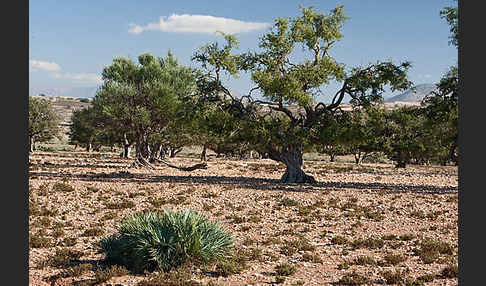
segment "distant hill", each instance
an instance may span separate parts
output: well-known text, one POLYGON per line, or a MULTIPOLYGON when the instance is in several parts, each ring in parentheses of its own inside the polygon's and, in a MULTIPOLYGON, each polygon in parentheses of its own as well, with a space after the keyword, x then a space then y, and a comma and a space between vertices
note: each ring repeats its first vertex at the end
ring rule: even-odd
POLYGON ((62 135, 60 139, 55 138, 50 142, 55 143, 62 143, 64 144, 68 142, 68 137, 69 127, 71 123, 71 117, 74 111, 80 110, 91 106, 91 99, 86 102, 81 98, 77 98, 66 96, 50 96, 42 94, 35 94, 31 96, 45 99, 50 101, 55 112, 60 118, 60 123, 59 125, 62 131, 62 135))
POLYGON ((95 95, 98 88, 97 86, 92 87, 83 87, 61 88, 52 87, 54 88, 49 88, 29 87, 29 94, 31 95, 44 94, 48 96, 55 97, 61 97, 84 98, 93 98, 95 95))
POLYGON ((412 91, 412 89, 410 89, 403 93, 389 98, 385 99, 385 102, 421 102, 424 97, 431 92, 436 89, 436 88, 435 84, 420 84, 416 86, 416 91, 412 91))

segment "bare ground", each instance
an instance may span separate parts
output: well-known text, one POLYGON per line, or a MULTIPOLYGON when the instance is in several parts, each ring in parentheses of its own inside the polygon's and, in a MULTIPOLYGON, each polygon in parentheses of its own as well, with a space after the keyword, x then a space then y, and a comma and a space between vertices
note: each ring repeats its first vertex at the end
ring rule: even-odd
MULTIPOLYGON (((220 221, 227 230, 234 234, 236 245, 255 255, 248 262, 249 267, 241 273, 222 278, 202 273, 194 274, 193 280, 211 285, 272 285, 278 281, 274 268, 281 263, 293 264, 298 271, 285 279, 282 285, 343 285, 346 276, 354 272, 368 278, 370 285, 385 285, 385 271, 401 271, 401 279, 416 279, 427 274, 434 280, 424 285, 458 285, 458 277, 448 278, 441 274, 444 268, 458 265, 458 234, 457 167, 409 166, 405 169, 396 169, 390 164, 375 164, 331 163, 319 160, 305 162, 304 169, 319 181, 316 185, 280 184, 278 180, 285 169, 271 160, 254 159, 238 160, 210 158, 207 169, 185 172, 160 165, 157 170, 126 169, 131 162, 109 153, 63 152, 36 152, 30 156, 29 165, 30 225, 29 271, 30 285, 89 285, 103 265, 103 255, 98 253, 96 243, 104 236, 114 233, 124 215, 144 210, 193 208, 206 214, 210 219, 220 221), (67 277, 58 277, 69 265, 55 265, 45 262, 56 253, 56 249, 69 249, 81 252, 71 264, 91 264, 91 270, 67 277), (440 253, 429 261, 419 255, 420 243, 428 239, 450 246, 451 251, 440 253), (402 259, 394 266, 390 256, 400 254, 402 259), (363 262, 366 255, 370 264, 363 262)), ((155 274, 137 275, 125 275, 110 278, 99 285, 135 285, 141 281, 148 281, 155 274)), ((194 157, 172 158, 173 164, 190 165, 198 161, 194 157)))

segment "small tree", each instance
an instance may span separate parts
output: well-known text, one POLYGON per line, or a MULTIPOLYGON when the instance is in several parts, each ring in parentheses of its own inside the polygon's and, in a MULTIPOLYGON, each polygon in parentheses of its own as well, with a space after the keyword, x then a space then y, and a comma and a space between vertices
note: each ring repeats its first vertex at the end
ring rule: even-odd
MULTIPOLYGON (((448 72, 444 74, 440 81, 436 86, 436 90, 425 97, 422 103, 424 107, 427 120, 425 124, 427 125, 431 137, 437 139, 434 141, 439 142, 436 152, 440 158, 441 164, 444 165, 449 161, 453 161, 457 166, 458 162, 459 153, 458 142, 458 120, 459 116, 458 111, 459 87, 459 74, 458 65, 450 67, 448 72)), ((450 27, 451 34, 449 43, 457 48, 459 44, 458 7, 446 7, 440 11, 441 18, 445 18, 450 27)))
MULTIPOLYGON (((198 132, 204 149, 211 149, 218 155, 237 152, 239 142, 236 136, 238 130, 237 121, 233 118, 229 112, 220 109, 215 106, 209 106, 202 114, 201 112, 198 122, 198 132)), ((206 160, 204 151, 200 159, 206 160)))
POLYGON ((69 135, 69 140, 70 144, 80 145, 84 145, 87 152, 90 152, 92 148, 92 145, 96 137, 100 130, 95 127, 96 121, 93 112, 92 108, 83 109, 74 111, 71 117, 71 121, 69 135))
POLYGON ((71 117, 71 121, 69 135, 70 144, 80 145, 84 145, 87 152, 93 151, 98 151, 103 146, 108 146, 113 148, 116 144, 123 146, 122 142, 122 133, 119 132, 118 126, 109 124, 110 119, 103 115, 98 108, 90 106, 90 107, 75 111, 73 113, 71 117))
POLYGON ((316 142, 316 150, 317 152, 326 154, 330 156, 330 162, 334 162, 336 156, 341 155, 346 155, 350 153, 350 151, 347 147, 345 143, 346 135, 347 128, 345 127, 350 119, 349 113, 341 112, 337 113, 332 116, 323 117, 321 123, 315 128, 313 130, 315 133, 315 137, 314 141, 316 142))
POLYGON ((383 105, 378 103, 379 104, 368 105, 361 108, 355 108, 350 113, 350 120, 344 125, 346 130, 342 139, 348 151, 354 155, 356 164, 360 164, 365 159, 373 153, 378 152, 385 151, 388 145, 387 142, 388 139, 385 135, 386 120, 385 116, 386 112, 383 105))
POLYGON ((35 142, 44 142, 52 139, 60 134, 60 129, 59 127, 60 119, 53 108, 50 101, 46 99, 29 96, 29 123, 28 127, 29 141, 29 152, 35 151, 35 142))
POLYGON ((388 158, 396 162, 395 168, 404 168, 410 163, 412 158, 416 158, 425 152, 426 146, 424 141, 423 120, 421 120, 421 112, 420 108, 411 106, 410 108, 406 106, 392 110, 387 115, 388 119, 386 129, 386 138, 388 141, 389 147, 385 152, 388 158))
POLYGON ((459 117, 458 108, 458 69, 454 65, 441 79, 439 83, 436 85, 437 89, 423 99, 422 103, 426 118, 425 123, 431 137, 436 143, 436 153, 442 165, 444 165, 449 161, 453 161, 457 166, 458 162, 458 121, 459 117))

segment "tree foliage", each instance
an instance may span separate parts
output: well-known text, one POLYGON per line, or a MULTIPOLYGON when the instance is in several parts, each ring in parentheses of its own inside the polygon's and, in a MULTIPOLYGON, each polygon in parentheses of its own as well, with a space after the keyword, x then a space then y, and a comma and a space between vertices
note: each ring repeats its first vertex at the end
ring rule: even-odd
MULTIPOLYGON (((422 104, 424 108, 426 116, 426 123, 429 127, 430 132, 429 135, 432 138, 436 138, 435 142, 440 142, 435 149, 443 165, 450 161, 458 164, 459 151, 458 148, 458 123, 459 115, 458 111, 459 91, 459 70, 457 64, 449 69, 436 85, 436 90, 424 98, 422 104)), ((441 17, 445 18, 450 27, 451 34, 449 43, 458 48, 459 42, 458 11, 457 7, 445 7, 440 13, 441 17)))
POLYGON ((441 18, 445 19, 449 25, 451 34, 449 43, 457 47, 459 43, 459 27, 458 8, 456 7, 444 7, 440 12, 440 14, 441 18))
POLYGON ((451 161, 458 165, 458 135, 459 131, 458 126, 459 115, 458 104, 459 97, 458 82, 458 68, 454 65, 441 79, 436 85, 437 89, 423 99, 422 103, 426 117, 426 123, 430 131, 430 135, 440 142, 437 147, 438 151, 442 154, 441 164, 446 164, 446 162, 451 161))
POLYGON ((70 144, 80 145, 84 145, 86 147, 86 151, 91 151, 92 145, 102 145, 105 141, 103 137, 109 131, 103 129, 100 125, 97 117, 92 106, 81 110, 74 111, 71 117, 71 121, 69 135, 70 144))
POLYGON ((184 97, 195 92, 195 75, 194 70, 180 65, 169 51, 167 58, 156 58, 150 54, 143 54, 138 57, 138 64, 129 59, 118 57, 114 59, 112 64, 103 69, 102 77, 104 81, 103 85, 96 95, 93 104, 105 116, 112 120, 108 121, 119 129, 123 129, 125 134, 130 133, 133 137, 136 149, 136 158, 135 165, 151 167, 148 160, 154 150, 159 150, 161 141, 167 133, 167 128, 172 120, 177 116, 180 104, 184 97))
POLYGON ((30 151, 34 151, 36 142, 45 142, 59 135, 60 131, 59 127, 60 119, 53 108, 51 102, 46 99, 29 96, 29 116, 28 131, 29 139, 30 151))

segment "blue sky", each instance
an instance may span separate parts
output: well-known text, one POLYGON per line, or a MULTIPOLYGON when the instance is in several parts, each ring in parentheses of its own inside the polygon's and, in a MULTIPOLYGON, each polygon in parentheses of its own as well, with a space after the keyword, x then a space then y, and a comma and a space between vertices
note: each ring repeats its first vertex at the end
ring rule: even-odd
MULTIPOLYGON (((457 62, 457 49, 448 44, 449 28, 445 20, 440 18, 439 11, 446 6, 457 6, 456 2, 451 0, 403 1, 372 0, 352 1, 250 1, 127 1, 76 1, 30 0, 29 6, 29 87, 47 88, 86 87, 97 86, 104 66, 110 65, 115 55, 136 59, 138 55, 148 52, 156 56, 165 56, 169 49, 183 65, 197 66, 189 60, 194 52, 205 43, 223 39, 207 30, 220 27, 236 32, 240 43, 240 52, 256 49, 260 38, 271 25, 276 17, 294 17, 300 14, 298 5, 313 6, 319 11, 326 12, 343 4, 346 15, 350 17, 344 24, 342 32, 344 36, 329 53, 336 59, 350 67, 380 60, 411 61, 410 79, 416 84, 437 82, 450 66, 457 62)), ((231 79, 226 82, 235 92, 246 93, 253 86, 248 75, 242 74, 239 79, 231 79)), ((329 88, 322 88, 325 94, 332 94, 338 85, 332 84, 329 88)), ((320 99, 325 101, 328 96, 324 95, 320 99)))

